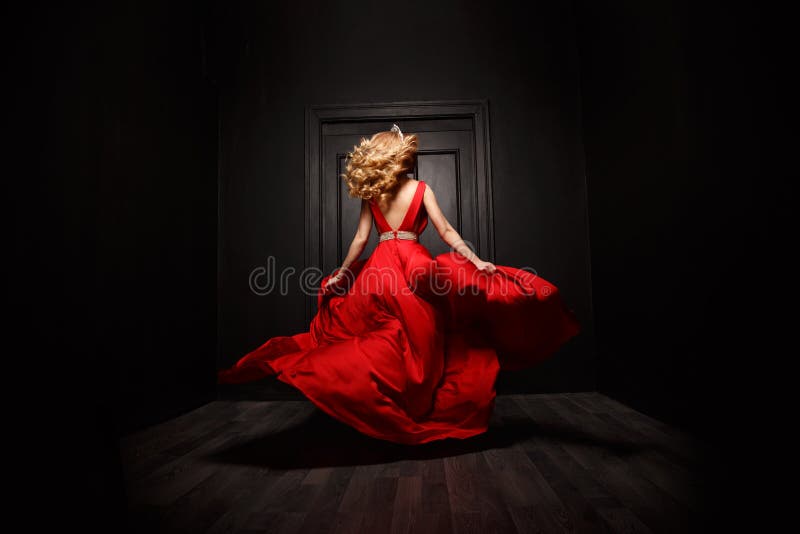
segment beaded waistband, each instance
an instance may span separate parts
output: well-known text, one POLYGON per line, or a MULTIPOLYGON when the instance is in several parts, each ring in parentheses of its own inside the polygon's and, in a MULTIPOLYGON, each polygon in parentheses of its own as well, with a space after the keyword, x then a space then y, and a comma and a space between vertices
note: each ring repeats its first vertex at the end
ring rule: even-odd
POLYGON ((379 241, 384 241, 393 239, 417 240, 418 237, 416 233, 409 231, 401 231, 390 231, 379 234, 379 241))

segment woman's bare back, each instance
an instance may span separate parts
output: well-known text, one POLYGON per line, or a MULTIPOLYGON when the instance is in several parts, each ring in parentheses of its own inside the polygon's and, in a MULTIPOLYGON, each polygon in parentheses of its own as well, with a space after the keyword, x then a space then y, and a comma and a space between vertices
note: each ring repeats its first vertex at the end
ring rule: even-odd
POLYGON ((393 229, 399 228, 403 221, 413 199, 418 185, 418 181, 412 178, 406 177, 406 181, 398 187, 394 197, 388 202, 388 206, 382 206, 379 202, 378 207, 386 221, 393 229))

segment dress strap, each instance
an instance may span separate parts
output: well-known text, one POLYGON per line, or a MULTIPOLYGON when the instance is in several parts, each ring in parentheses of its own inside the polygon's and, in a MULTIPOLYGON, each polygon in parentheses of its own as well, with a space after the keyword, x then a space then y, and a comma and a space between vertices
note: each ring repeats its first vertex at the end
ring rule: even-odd
POLYGON ((408 230, 407 225, 412 225, 416 219, 424 194, 424 190, 426 185, 424 181, 419 180, 414 196, 403 220, 397 230, 408 230))

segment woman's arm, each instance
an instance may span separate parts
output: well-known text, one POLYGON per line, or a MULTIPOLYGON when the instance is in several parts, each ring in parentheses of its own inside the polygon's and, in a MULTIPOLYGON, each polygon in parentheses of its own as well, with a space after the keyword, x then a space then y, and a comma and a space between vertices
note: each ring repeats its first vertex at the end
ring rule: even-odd
POLYGON ((459 234, 451 225, 442 212, 439 206, 434 193, 430 187, 426 187, 423 198, 423 202, 428 214, 429 219, 436 229, 442 240, 459 253, 470 261, 481 271, 494 272, 496 269, 494 264, 482 260, 468 247, 459 234))
POLYGON ((328 281, 326 285, 336 282, 342 277, 342 273, 356 260, 357 260, 365 248, 368 241, 372 225, 372 214, 369 206, 366 200, 362 200, 360 216, 356 233, 352 241, 347 255, 337 273, 328 281))

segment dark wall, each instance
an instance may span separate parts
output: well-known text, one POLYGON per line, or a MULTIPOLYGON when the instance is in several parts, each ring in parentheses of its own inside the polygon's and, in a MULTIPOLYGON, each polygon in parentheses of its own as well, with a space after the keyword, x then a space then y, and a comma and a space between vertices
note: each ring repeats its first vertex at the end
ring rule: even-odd
POLYGON ((20 495, 41 496, 43 479, 54 496, 52 513, 41 515, 41 498, 36 502, 36 522, 58 519, 59 525, 79 525, 82 532, 120 532, 115 524, 124 510, 119 435, 213 400, 216 338, 216 95, 204 74, 202 11, 188 2, 46 4, 31 2, 6 11, 10 57, 7 81, 14 98, 7 101, 9 156, 4 165, 7 207, 12 219, 13 255, 7 263, 16 271, 5 279, 13 320, 6 348, 6 391, 13 391, 16 440, 32 457, 18 488, 20 495))
POLYGON ((142 4, 131 1, 112 15, 104 56, 110 76, 107 98, 103 98, 105 131, 99 200, 98 228, 102 278, 100 308, 105 311, 103 329, 111 333, 101 351, 119 363, 121 424, 125 429, 138 427, 179 413, 214 398, 216 335, 217 129, 216 92, 206 74, 204 15, 202 4, 183 2, 142 4))
POLYGON ((775 269, 762 254, 768 208, 761 203, 762 191, 771 189, 775 178, 766 173, 759 155, 763 137, 770 131, 758 127, 769 112, 770 102, 756 100, 756 87, 767 83, 760 60, 755 10, 738 11, 728 3, 639 2, 631 1, 587 2, 577 2, 591 238, 593 286, 600 368, 599 389, 647 413, 711 436, 720 436, 751 416, 745 392, 756 386, 752 361, 767 347, 762 343, 755 354, 749 342, 762 315, 771 313, 760 297, 773 292, 761 284, 775 269))
POLYGON ((125 426, 136 426, 178 413, 213 398, 216 337, 216 308, 217 140, 216 95, 205 74, 203 11, 190 3, 176 2, 150 9, 134 3, 120 15, 114 62, 122 67, 115 93, 120 96, 106 125, 118 135, 105 149, 118 154, 111 166, 117 176, 102 192, 101 236, 107 273, 112 275, 103 288, 109 309, 120 310, 110 320, 110 330, 130 341, 121 346, 115 338, 108 350, 119 350, 122 406, 125 426))
POLYGON ((403 2, 400 14, 398 4, 343 1, 322 3, 282 2, 219 6, 213 71, 220 82, 221 273, 219 366, 228 366, 270 337, 306 331, 302 292, 293 286, 289 295, 256 296, 248 288, 248 274, 274 256, 277 269, 304 266, 304 108, 310 104, 321 104, 489 98, 497 263, 533 267, 540 275, 558 285, 583 324, 584 332, 554 359, 534 369, 500 377, 499 391, 590 390, 595 387, 595 364, 588 251, 584 170, 579 124, 578 64, 571 7, 567 3, 537 2, 506 6, 483 2, 403 2))
POLYGON ((59 381, 70 389, 69 402, 80 402, 83 415, 100 409, 122 433, 159 420, 213 398, 216 336, 216 94, 205 75, 203 11, 187 2, 157 3, 87 4, 79 7, 30 6, 12 17, 16 29, 14 62, 19 69, 17 98, 10 110, 15 116, 18 161, 24 162, 24 169, 11 183, 15 189, 13 208, 20 265, 39 280, 17 295, 35 353, 25 360, 56 375, 63 365, 68 370, 59 381))

